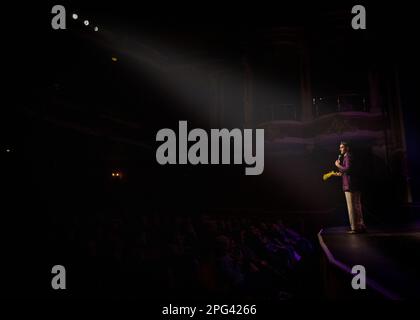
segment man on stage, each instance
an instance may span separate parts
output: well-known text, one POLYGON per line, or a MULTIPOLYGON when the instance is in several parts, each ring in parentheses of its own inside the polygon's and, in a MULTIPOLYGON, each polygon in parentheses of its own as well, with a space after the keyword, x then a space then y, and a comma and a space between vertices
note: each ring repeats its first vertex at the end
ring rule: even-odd
POLYGON ((361 194, 358 183, 357 178, 357 174, 355 174, 355 170, 352 157, 349 146, 346 142, 341 142, 339 147, 342 160, 342 163, 338 160, 335 161, 335 166, 339 169, 339 173, 337 175, 342 177, 342 185, 346 200, 347 204, 348 211, 351 230, 347 232, 353 234, 366 232, 366 228, 364 223, 362 210, 361 199, 361 194))

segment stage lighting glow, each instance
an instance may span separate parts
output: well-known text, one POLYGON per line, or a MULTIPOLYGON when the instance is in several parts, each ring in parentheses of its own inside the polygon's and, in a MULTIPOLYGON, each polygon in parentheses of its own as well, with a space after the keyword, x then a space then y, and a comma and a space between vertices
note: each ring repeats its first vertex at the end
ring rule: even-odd
POLYGON ((94 31, 97 32, 99 30, 97 26, 95 26, 94 31))
POLYGON ((87 20, 85 20, 84 23, 85 26, 88 26, 89 25, 89 21, 87 20))
POLYGON ((72 16, 72 17, 74 20, 78 19, 78 15, 74 13, 72 16))

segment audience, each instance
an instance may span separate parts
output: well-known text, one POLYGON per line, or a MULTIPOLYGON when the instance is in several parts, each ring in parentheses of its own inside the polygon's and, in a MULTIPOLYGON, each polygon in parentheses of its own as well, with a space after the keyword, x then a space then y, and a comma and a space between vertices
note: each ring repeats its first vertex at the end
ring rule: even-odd
POLYGON ((87 295, 97 294, 110 297, 143 296, 153 298, 203 298, 210 297, 274 299, 290 299, 299 295, 299 283, 304 274, 306 261, 315 255, 312 243, 284 225, 282 221, 271 218, 243 217, 228 215, 175 216, 154 214, 140 217, 135 221, 125 218, 91 217, 91 222, 73 218, 73 224, 66 235, 74 260, 89 266, 85 279, 90 285, 81 281, 80 288, 87 295), (88 286, 93 292, 84 290, 88 286))

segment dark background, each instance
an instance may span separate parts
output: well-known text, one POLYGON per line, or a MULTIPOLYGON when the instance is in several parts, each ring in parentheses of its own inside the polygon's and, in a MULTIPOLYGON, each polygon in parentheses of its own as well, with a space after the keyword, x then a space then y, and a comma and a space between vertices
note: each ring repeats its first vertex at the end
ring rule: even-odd
MULTIPOLYGON (((178 215, 210 213, 220 210, 233 212, 242 208, 253 212, 260 209, 282 212, 323 207, 328 200, 311 199, 310 195, 302 199, 302 190, 293 187, 292 178, 305 181, 307 159, 281 162, 282 169, 293 173, 294 177, 278 181, 266 171, 262 176, 244 176, 244 166, 159 166, 155 159, 155 133, 164 126, 176 129, 179 120, 188 120, 189 128, 212 128, 206 119, 206 106, 196 106, 194 99, 210 98, 209 92, 193 79, 186 90, 192 101, 181 99, 166 84, 165 76, 120 48, 130 49, 155 63, 187 62, 198 57, 204 61, 221 60, 235 70, 244 51, 256 64, 259 75, 269 81, 273 79, 290 86, 288 100, 299 101, 294 84, 293 61, 288 52, 283 52, 283 58, 290 63, 273 65, 264 48, 257 45, 259 30, 279 25, 298 26, 317 30, 313 33, 321 39, 330 26, 319 17, 331 8, 350 11, 352 4, 289 4, 283 1, 272 5, 259 2, 230 5, 213 2, 200 2, 190 6, 139 3, 124 5, 119 2, 109 6, 89 4, 61 3, 67 7, 67 30, 53 30, 50 25, 52 4, 5 7, 2 22, 2 85, 1 142, 3 166, 2 255, 2 281, 5 294, 30 296, 34 293, 50 296, 50 266, 61 262, 74 264, 82 275, 84 268, 83 259, 65 239, 65 233, 78 223, 94 225, 100 211, 109 220, 121 216, 164 214, 178 215), (86 31, 80 22, 71 20, 72 9, 98 23, 101 32, 86 31), (124 173, 124 181, 112 181, 109 172, 118 168, 124 173), (158 48, 167 55, 164 59, 157 57, 149 48, 158 48), (246 41, 251 33, 257 36, 252 46, 246 41), (118 64, 111 62, 110 56, 118 56, 118 64), (116 125, 115 119, 125 121, 123 126, 116 125), (10 147, 14 152, 7 154, 2 150, 10 147), (112 41, 106 38, 105 32, 112 33, 112 41), (273 68, 283 70, 280 76, 273 68)), ((320 93, 347 84, 325 79, 322 75, 349 69, 349 82, 364 90, 366 85, 358 82, 351 75, 353 56, 373 55, 369 58, 394 64, 399 68, 401 96, 405 122, 409 168, 414 199, 419 201, 419 171, 417 107, 417 69, 418 61, 416 11, 412 3, 394 5, 366 3, 369 39, 367 46, 363 32, 350 40, 352 50, 336 53, 349 61, 349 65, 329 61, 314 80, 320 93)), ((384 185, 373 181, 369 201, 378 216, 397 215, 398 205, 391 179, 384 178, 384 185)), ((227 116, 226 127, 242 127, 242 115, 238 109, 227 116)), ((319 150, 318 163, 333 163, 337 154, 336 150, 319 150)), ((337 181, 327 189, 335 195, 330 198, 340 199, 340 185, 337 181)), ((331 168, 329 164, 315 172, 314 177, 331 168)), ((313 48, 317 46, 317 37, 307 40, 313 48)), ((322 49, 319 55, 311 58, 322 62, 322 49)))

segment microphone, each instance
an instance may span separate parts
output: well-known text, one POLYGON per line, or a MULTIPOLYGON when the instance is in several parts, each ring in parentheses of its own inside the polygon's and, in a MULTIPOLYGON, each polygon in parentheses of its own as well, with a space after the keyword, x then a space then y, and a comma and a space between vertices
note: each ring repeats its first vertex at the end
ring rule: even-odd
MULTIPOLYGON (((338 160, 340 165, 342 165, 343 157, 344 156, 340 153, 338 156, 337 160, 338 160)), ((335 166, 334 170, 338 170, 337 166, 336 168, 335 166)))

